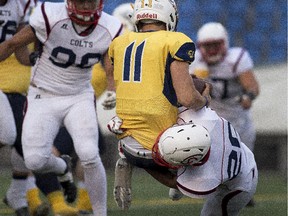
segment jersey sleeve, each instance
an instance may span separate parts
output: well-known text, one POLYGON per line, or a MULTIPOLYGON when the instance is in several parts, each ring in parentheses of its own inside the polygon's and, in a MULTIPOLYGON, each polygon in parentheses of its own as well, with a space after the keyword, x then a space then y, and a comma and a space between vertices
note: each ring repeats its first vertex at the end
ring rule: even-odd
POLYGON ((99 22, 101 22, 100 25, 105 26, 105 27, 109 32, 111 36, 111 40, 112 40, 120 35, 124 33, 123 25, 121 23, 118 19, 104 12, 102 12, 101 18, 99 22))
POLYGON ((248 51, 246 50, 244 50, 244 52, 242 56, 239 61, 239 63, 237 67, 236 72, 238 75, 245 72, 253 69, 254 65, 253 61, 248 51))
POLYGON ((113 40, 110 45, 108 50, 108 54, 110 61, 111 59, 112 65, 114 62, 114 40, 113 40))
POLYGON ((19 24, 21 24, 28 23, 30 12, 31 14, 31 9, 35 6, 34 1, 28 0, 19 0, 18 2, 17 0, 18 9, 20 20, 19 24))
POLYGON ((180 61, 184 61, 189 63, 189 64, 193 62, 195 57, 195 50, 196 50, 194 42, 187 36, 185 34, 177 32, 176 31, 174 36, 173 34, 173 39, 169 40, 172 42, 171 47, 170 53, 172 57, 173 58, 180 61))
POLYGON ((47 38, 47 32, 44 17, 43 11, 44 5, 42 7, 42 4, 38 4, 36 8, 33 11, 33 12, 30 17, 29 22, 30 26, 33 28, 38 39, 43 43, 47 38))

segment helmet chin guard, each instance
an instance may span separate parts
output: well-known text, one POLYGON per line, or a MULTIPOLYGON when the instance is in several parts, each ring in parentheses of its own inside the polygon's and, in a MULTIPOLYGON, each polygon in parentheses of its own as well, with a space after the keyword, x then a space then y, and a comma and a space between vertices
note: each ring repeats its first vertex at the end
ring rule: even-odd
POLYGON ((93 25, 97 25, 98 22, 101 16, 101 15, 103 8, 103 0, 65 0, 66 4, 67 11, 70 18, 73 22, 79 25, 86 26, 93 25), (89 6, 89 7, 83 5, 85 4, 89 6))
POLYGON ((161 134, 158 137, 153 147, 152 152, 152 156, 155 162, 159 165, 174 169, 176 169, 182 166, 199 165, 205 163, 208 159, 210 151, 211 143, 210 135, 206 128, 200 125, 194 124, 187 124, 183 125, 177 125, 169 128, 161 134))

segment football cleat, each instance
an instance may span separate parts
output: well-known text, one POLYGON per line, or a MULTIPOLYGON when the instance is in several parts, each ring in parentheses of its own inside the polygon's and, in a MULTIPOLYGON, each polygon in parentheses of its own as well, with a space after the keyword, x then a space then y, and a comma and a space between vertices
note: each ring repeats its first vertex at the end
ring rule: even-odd
POLYGON ((256 204, 253 198, 248 202, 249 203, 245 206, 248 207, 254 207, 256 204))
POLYGON ((22 207, 24 208, 17 209, 15 212, 16 216, 30 216, 28 209, 28 207, 22 207))
POLYGON ((132 198, 131 183, 133 166, 132 165, 128 163, 126 158, 121 158, 117 160, 115 170, 115 178, 113 194, 117 205, 123 210, 128 210, 131 204, 132 198))
POLYGON ((178 189, 172 188, 170 188, 169 191, 169 197, 172 201, 176 201, 180 200, 183 196, 182 191, 181 193, 178 189))
POLYGON ((66 162, 67 166, 67 168, 64 174, 57 177, 64 191, 64 195, 67 202, 70 203, 74 202, 76 200, 77 196, 77 188, 74 182, 72 172, 72 166, 71 157, 67 155, 62 155, 61 158, 66 162))
POLYGON ((44 203, 42 203, 38 206, 36 208, 30 215, 33 216, 48 216, 50 211, 50 207, 48 203, 42 202, 44 203))

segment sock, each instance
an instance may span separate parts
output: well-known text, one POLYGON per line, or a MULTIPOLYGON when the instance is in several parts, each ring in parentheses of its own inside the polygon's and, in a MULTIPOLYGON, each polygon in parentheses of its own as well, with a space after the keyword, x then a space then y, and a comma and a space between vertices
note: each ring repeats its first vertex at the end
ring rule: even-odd
POLYGON ((79 183, 78 181, 78 198, 76 206, 78 210, 83 211, 92 211, 92 208, 90 200, 89 195, 84 185, 84 182, 80 181, 79 183))
POLYGON ((29 211, 32 216, 33 214, 42 203, 42 200, 40 198, 40 192, 39 194, 40 190, 37 188, 33 188, 27 191, 27 199, 29 207, 29 211))
POLYGON ((16 176, 14 174, 9 188, 6 194, 9 206, 15 210, 25 207, 29 206, 28 205, 26 198, 27 186, 27 177, 21 176, 16 176))
POLYGON ((63 192, 59 190, 60 191, 55 191, 48 194, 47 197, 48 200, 50 204, 54 214, 60 214, 66 215, 64 214, 71 215, 78 215, 78 209, 70 206, 66 204, 64 197, 63 192))
POLYGON ((93 167, 87 167, 83 166, 84 168, 84 172, 85 186, 87 190, 88 191, 94 214, 94 216, 106 216, 107 214, 107 181, 104 167, 102 163, 100 157, 99 159, 93 167))

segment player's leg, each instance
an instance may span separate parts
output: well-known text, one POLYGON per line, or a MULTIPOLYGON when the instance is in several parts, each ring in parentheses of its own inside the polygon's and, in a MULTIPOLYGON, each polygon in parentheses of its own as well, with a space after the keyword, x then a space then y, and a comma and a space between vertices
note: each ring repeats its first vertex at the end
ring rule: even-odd
POLYGON ((35 172, 46 173, 52 172, 56 174, 65 191, 65 183, 73 184, 73 178, 68 161, 68 160, 56 156, 52 154, 52 148, 54 140, 58 132, 62 122, 63 109, 67 108, 64 101, 59 105, 59 98, 46 98, 44 94, 40 99, 32 94, 37 94, 30 90, 31 95, 27 97, 28 101, 28 105, 23 124, 22 139, 22 144, 24 155, 25 163, 28 168, 35 172), (29 132, 33 130, 33 134, 29 132))
MULTIPOLYGON (((120 164, 118 160, 117 162, 115 170, 115 178, 114 197, 117 203, 120 208, 124 209, 125 203, 130 200, 122 199, 129 196, 131 200, 131 190, 130 191, 127 189, 131 188, 131 183, 132 167, 134 166, 145 169, 151 176, 161 183, 169 187, 176 188, 176 175, 171 172, 168 168, 162 167, 156 164, 152 158, 152 151, 144 148, 134 139, 131 137, 125 137, 119 141, 119 148, 120 152, 122 152, 125 157, 124 164, 122 159, 120 164), (123 195, 128 192, 127 196, 123 195)), ((127 206, 130 206, 131 201, 127 206)))
MULTIPOLYGON (((12 149, 11 158, 12 170, 13 174, 12 181, 9 188, 7 192, 7 196, 6 196, 8 203, 15 207, 13 203, 18 203, 16 202, 25 203, 27 208, 27 199, 26 194, 28 190, 32 188, 36 188, 35 182, 31 181, 27 176, 32 174, 26 167, 23 159, 23 155, 21 138, 22 132, 23 114, 24 106, 26 99, 26 97, 20 94, 8 93, 6 95, 8 99, 13 112, 13 117, 15 121, 16 129, 17 133, 16 140, 14 144, 14 148, 12 149), (13 191, 13 194, 17 194, 16 198, 11 197, 11 191, 13 191)), ((49 206, 42 202, 39 196, 34 196, 34 204, 35 208, 31 211, 29 207, 30 215, 37 216, 36 211, 42 216, 49 215, 49 206)))
POLYGON ((64 123, 73 140, 75 149, 81 163, 84 172, 85 186, 89 194, 91 204, 93 209, 94 215, 103 215, 103 216, 107 214, 107 182, 106 177, 105 170, 103 165, 99 154, 98 141, 98 128, 96 112, 96 108, 94 102, 94 97, 93 93, 77 96, 82 98, 76 98, 79 102, 74 104, 69 111, 65 118, 64 123))
POLYGON ((13 148, 11 154, 12 175, 12 179, 4 199, 3 200, 5 204, 12 208, 16 211, 16 215, 17 214, 21 215, 21 214, 17 212, 22 212, 23 215, 28 214, 28 205, 26 198, 27 186, 27 179, 29 174, 29 170, 26 167, 23 160, 18 154, 15 149, 16 148, 13 148))
MULTIPOLYGON (((66 203, 62 192, 59 184, 58 183, 59 187, 57 189, 44 192, 46 195, 51 205, 53 211, 55 215, 70 215, 68 216, 78 215, 78 209, 69 205, 66 203)), ((64 155, 68 155, 72 156, 72 155, 74 151, 73 143, 72 139, 70 135, 64 127, 61 127, 54 141, 54 145, 52 150, 54 155, 59 156, 59 158, 62 154, 64 155)), ((67 196, 71 200, 73 200, 77 197, 74 197, 75 193, 71 192, 73 193, 67 196)))
MULTIPOLYGON (((84 179, 84 173, 83 168, 81 164, 79 159, 77 159, 75 171, 76 179, 77 177, 78 196, 76 206, 78 209, 80 213, 85 214, 91 213, 93 211, 88 192, 85 186, 84 179)), ((99 127, 99 147, 100 155, 102 155, 105 151, 105 146, 103 134, 99 127)))
POLYGON ((113 193, 114 199, 119 207, 123 210, 127 210, 130 208, 132 200, 132 179, 133 165, 130 164, 124 156, 121 156, 117 161, 115 167, 115 176, 113 193))
MULTIPOLYGON (((201 212, 201 216, 224 215, 238 216, 240 212, 247 204, 251 199, 255 193, 258 181, 258 172, 256 167, 251 172, 245 179, 246 182, 248 177, 252 179, 249 183, 250 189, 246 191, 237 190, 237 189, 228 189, 227 185, 221 185, 217 188, 215 192, 208 197, 205 202, 201 212)), ((233 187, 237 188, 237 184, 233 187)), ((229 185, 230 188, 233 186, 229 185)))
POLYGON ((84 179, 84 173, 83 168, 79 159, 76 161, 75 173, 77 179, 78 195, 76 206, 80 213, 84 214, 85 213, 87 214, 93 212, 92 207, 87 189, 86 190, 84 179))
POLYGON ((12 109, 6 95, 1 91, 0 92, 0 124, 1 128, 0 133, 0 145, 13 145, 16 139, 16 128, 15 121, 13 115, 12 109))

